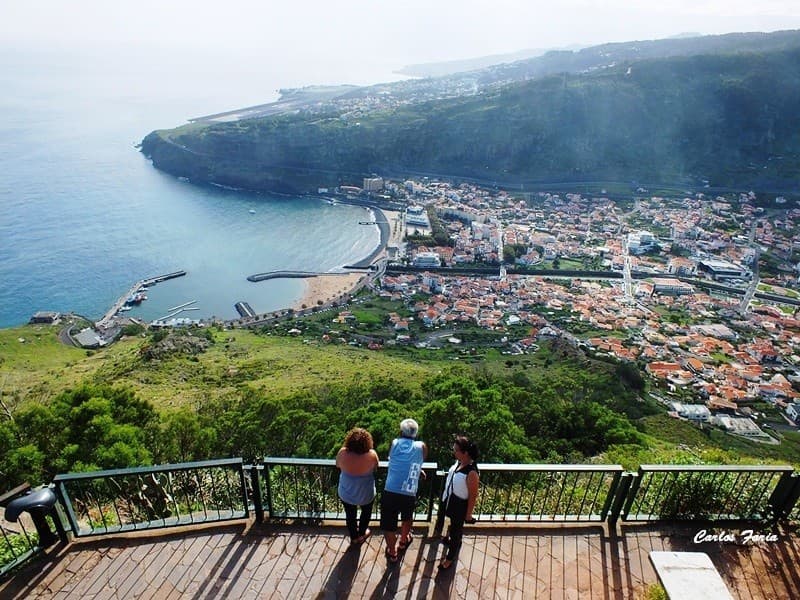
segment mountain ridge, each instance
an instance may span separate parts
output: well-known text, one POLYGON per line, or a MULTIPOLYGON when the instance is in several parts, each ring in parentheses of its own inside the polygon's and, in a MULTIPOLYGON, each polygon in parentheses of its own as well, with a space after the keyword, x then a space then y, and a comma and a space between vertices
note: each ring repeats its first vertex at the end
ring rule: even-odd
POLYGON ((638 181, 765 188, 796 187, 796 175, 800 170, 799 118, 794 108, 800 104, 800 31, 762 35, 771 50, 762 52, 732 52, 631 60, 584 72, 563 72, 501 84, 491 83, 473 93, 435 99, 395 100, 365 110, 357 89, 345 99, 325 105, 225 123, 196 124, 152 133, 143 140, 142 150, 158 169, 196 181, 251 189, 298 193, 346 183, 358 183, 363 176, 420 173, 516 186, 549 181, 579 182, 593 180, 638 181))

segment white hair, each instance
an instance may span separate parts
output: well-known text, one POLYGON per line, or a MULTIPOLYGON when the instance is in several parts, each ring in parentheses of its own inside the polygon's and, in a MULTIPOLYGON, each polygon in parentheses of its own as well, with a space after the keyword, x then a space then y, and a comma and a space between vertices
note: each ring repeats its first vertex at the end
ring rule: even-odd
POLYGON ((419 428, 418 423, 414 419, 408 418, 403 420, 400 424, 400 429, 403 436, 409 438, 416 438, 419 428))

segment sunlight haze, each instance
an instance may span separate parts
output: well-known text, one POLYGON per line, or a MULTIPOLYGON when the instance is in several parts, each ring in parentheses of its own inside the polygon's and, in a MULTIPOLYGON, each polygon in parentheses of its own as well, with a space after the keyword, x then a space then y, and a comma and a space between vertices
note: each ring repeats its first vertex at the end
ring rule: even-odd
POLYGON ((32 3, 3 0, 0 6, 0 44, 7 46, 37 46, 44 51, 68 46, 132 46, 143 49, 160 48, 193 51, 202 50, 249 56, 256 61, 275 61, 290 52, 295 59, 379 63, 399 68, 407 64, 469 58, 533 48, 550 48, 668 37, 684 33, 714 34, 736 31, 770 31, 800 27, 800 4, 791 0, 766 0, 755 3, 742 0, 673 0, 657 3, 622 0, 567 0, 557 3, 538 0, 497 0, 493 2, 465 0, 382 2, 376 0, 276 2, 233 0, 228 2, 139 0, 109 3, 103 0, 85 0, 74 4, 48 0, 32 3))

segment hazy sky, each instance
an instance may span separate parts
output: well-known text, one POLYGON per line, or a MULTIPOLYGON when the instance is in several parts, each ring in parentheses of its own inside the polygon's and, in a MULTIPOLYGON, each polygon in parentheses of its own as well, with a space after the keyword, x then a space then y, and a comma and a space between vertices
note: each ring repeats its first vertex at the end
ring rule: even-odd
POLYGON ((735 31, 769 31, 800 28, 800 0, 395 0, 391 2, 375 0, 175 0, 0 0, 0 45, 38 46, 44 50, 70 45, 132 45, 140 48, 165 47, 191 51, 203 49, 278 59, 289 52, 293 57, 353 62, 374 61, 397 65, 482 56, 531 48, 547 48, 666 37, 685 32, 708 34, 735 31))

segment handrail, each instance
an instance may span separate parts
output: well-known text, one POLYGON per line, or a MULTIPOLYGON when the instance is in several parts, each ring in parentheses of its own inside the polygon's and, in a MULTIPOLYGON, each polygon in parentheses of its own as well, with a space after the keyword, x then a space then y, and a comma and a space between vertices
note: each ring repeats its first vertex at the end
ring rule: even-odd
POLYGON ((54 480, 57 492, 73 535, 77 537, 231 520, 250 516, 242 458, 216 460, 58 475, 54 480))
POLYGON ((652 521, 675 520, 777 520, 787 513, 786 503, 788 499, 786 492, 793 471, 792 467, 769 465, 758 466, 744 465, 641 465, 632 482, 622 510, 622 520, 652 521))
MULTIPOLYGON (((345 520, 345 515, 337 492, 338 482, 338 472, 335 459, 316 459, 273 457, 265 457, 262 462, 264 470, 263 497, 267 499, 263 510, 272 519, 345 520)), ((422 469, 426 476, 420 479, 418 496, 417 511, 414 515, 414 520, 431 521, 433 514, 434 498, 438 492, 436 473, 438 465, 434 462, 423 462, 422 469)), ((388 465, 388 461, 379 461, 379 467, 376 476, 376 488, 380 494, 388 465)), ((373 510, 376 515, 380 515, 380 503, 376 501, 373 510)))
POLYGON ((769 472, 792 473, 794 468, 784 465, 655 465, 649 464, 639 466, 639 471, 658 472, 695 472, 699 471, 706 472, 750 472, 754 470, 769 472))
POLYGON ((165 464, 153 466, 146 466, 86 472, 78 472, 55 475, 54 482, 67 481, 72 481, 138 474, 154 473, 166 471, 185 471, 202 468, 236 465, 242 465, 243 462, 241 458, 232 458, 228 459, 219 459, 181 463, 165 464))
MULTIPOLYGON (((800 475, 786 465, 641 465, 637 472, 627 472, 619 465, 571 464, 487 464, 479 464, 481 484, 474 514, 482 521, 512 524, 536 522, 606 522, 613 527, 618 521, 735 520, 800 520, 800 475)), ((241 458, 223 459, 56 475, 53 484, 59 500, 57 515, 76 537, 127 532, 248 518, 252 509, 258 522, 268 519, 344 520, 344 511, 337 494, 338 474, 334 459, 268 457, 253 465, 244 465, 241 458)), ((23 530, 24 524, 6 527, 0 518, 0 546, 10 557, 0 561, 0 576, 37 551, 37 535, 23 530)), ((415 520, 433 522, 446 475, 435 462, 424 462, 415 520)), ((388 461, 380 461, 375 485, 380 495, 388 461)))

